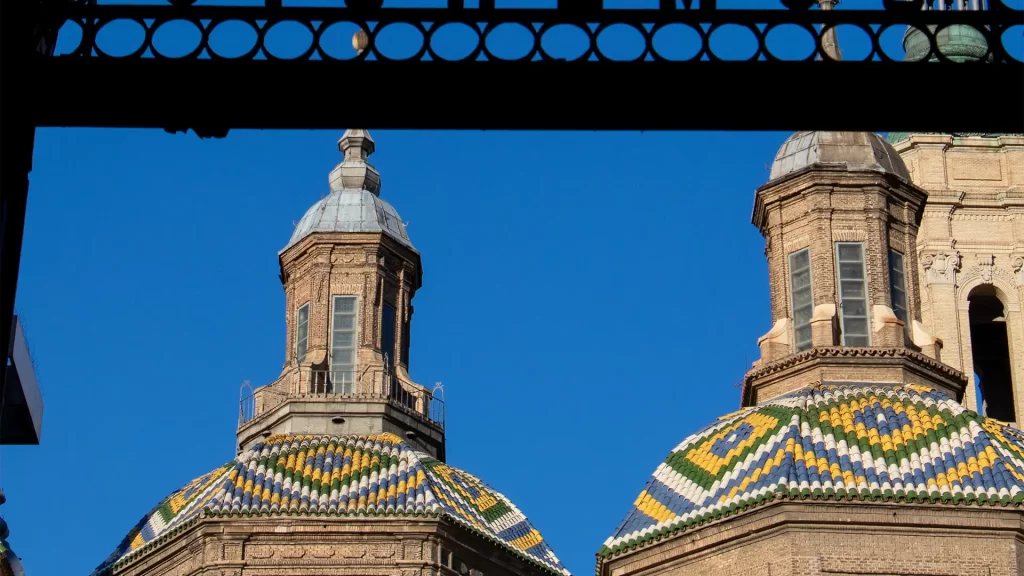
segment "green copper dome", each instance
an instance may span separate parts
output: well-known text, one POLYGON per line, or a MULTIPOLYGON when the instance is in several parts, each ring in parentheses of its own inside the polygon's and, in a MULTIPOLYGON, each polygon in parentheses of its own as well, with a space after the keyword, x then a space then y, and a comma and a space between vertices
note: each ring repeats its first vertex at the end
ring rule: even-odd
MULTIPOLYGON (((980 61, 978 60, 992 61, 992 56, 989 52, 986 38, 979 30, 971 26, 958 24, 944 27, 936 32, 938 26, 928 26, 929 31, 935 35, 938 50, 948 59, 957 63, 980 61)), ((919 29, 909 26, 904 36, 905 61, 921 61, 927 57, 930 62, 938 61, 938 57, 930 52, 929 37, 919 29)), ((893 144, 907 139, 913 134, 910 132, 889 132, 885 139, 888 143, 893 144)), ((998 137, 1004 134, 952 133, 954 137, 978 136, 983 137, 998 137)))
MULTIPOLYGON (((977 61, 982 59, 991 60, 986 39, 980 31, 971 26, 958 24, 944 27, 936 33, 936 26, 928 26, 929 30, 935 35, 939 51, 947 58, 955 62, 977 61)), ((920 61, 929 55, 930 42, 928 36, 916 28, 908 27, 904 37, 903 46, 906 52, 905 61, 920 61)), ((937 57, 933 53, 928 60, 937 61, 937 57)))

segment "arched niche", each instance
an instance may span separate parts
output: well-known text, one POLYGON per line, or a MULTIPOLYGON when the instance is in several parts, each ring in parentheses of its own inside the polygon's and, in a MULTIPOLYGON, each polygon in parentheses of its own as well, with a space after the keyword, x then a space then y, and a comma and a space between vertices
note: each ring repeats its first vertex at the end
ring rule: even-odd
POLYGON ((968 406, 987 416, 1003 421, 1021 423, 1024 418, 1024 363, 1020 356, 1024 351, 1024 322, 1017 290, 1002 278, 996 277, 983 278, 976 277, 968 280, 958 289, 959 326, 963 366, 971 384, 967 393, 968 406), (980 397, 981 401, 976 405, 975 397, 980 397))

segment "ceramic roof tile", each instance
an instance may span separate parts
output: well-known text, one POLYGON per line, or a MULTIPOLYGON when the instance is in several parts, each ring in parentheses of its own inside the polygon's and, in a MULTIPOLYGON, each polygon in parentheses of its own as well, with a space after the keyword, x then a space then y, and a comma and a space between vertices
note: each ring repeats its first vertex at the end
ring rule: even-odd
POLYGON ((236 460, 185 485, 144 516, 93 575, 98 576, 139 554, 154 542, 191 523, 203 513, 212 516, 253 515, 403 516, 445 516, 552 573, 569 574, 533 525, 506 497, 467 473, 414 450, 392 433, 372 436, 312 436, 274 435, 239 455, 236 460))
POLYGON ((923 387, 869 384, 830 384, 802 389, 733 414, 686 438, 655 471, 621 524, 597 554, 606 558, 693 526, 779 499, 828 498, 865 501, 1021 506, 1024 501, 1024 433, 995 420, 983 418, 943 394, 923 387))

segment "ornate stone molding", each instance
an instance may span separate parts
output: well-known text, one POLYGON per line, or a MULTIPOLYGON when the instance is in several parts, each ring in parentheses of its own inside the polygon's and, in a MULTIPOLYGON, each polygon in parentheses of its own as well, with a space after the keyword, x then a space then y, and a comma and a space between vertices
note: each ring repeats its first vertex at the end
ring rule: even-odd
POLYGON ((976 263, 977 273, 983 282, 991 285, 995 266, 995 257, 991 254, 979 254, 977 257, 977 265, 976 263))
POLYGON ((943 285, 954 285, 956 281, 956 275, 961 268, 961 261, 960 252, 953 250, 948 251, 926 252, 921 255, 921 261, 926 273, 926 285, 938 284, 943 285))
POLYGON ((794 354, 771 363, 754 369, 748 372, 744 379, 746 383, 784 370, 813 358, 861 357, 865 358, 900 357, 912 359, 933 369, 951 378, 964 379, 963 373, 958 370, 918 352, 905 348, 877 348, 871 347, 863 348, 841 347, 817 347, 794 354))
MULTIPOLYGON (((1015 276, 1019 277, 1021 273, 1011 273, 1010 270, 996 264, 996 256, 990 253, 983 253, 977 255, 976 263, 963 273, 963 283, 978 278, 982 284, 993 284, 996 278, 1000 279, 1011 285, 1021 286, 1021 285, 1015 276)), ((1011 267, 1015 260, 1010 259, 1011 267)))
POLYGON ((963 221, 976 221, 987 222, 1010 221, 1016 220, 1015 216, 1011 214, 993 214, 981 213, 959 212, 960 211, 953 213, 952 220, 963 221))
POLYGON ((1017 287, 1024 287, 1024 253, 1016 253, 1010 255, 1010 261, 1014 279, 1017 287))

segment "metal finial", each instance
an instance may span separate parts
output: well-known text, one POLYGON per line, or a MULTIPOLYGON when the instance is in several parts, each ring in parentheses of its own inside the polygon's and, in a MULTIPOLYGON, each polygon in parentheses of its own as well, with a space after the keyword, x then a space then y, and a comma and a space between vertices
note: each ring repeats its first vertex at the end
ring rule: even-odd
POLYGON ((360 28, 353 36, 352 41, 352 45, 358 55, 361 55, 369 45, 369 37, 367 33, 364 29, 360 28))
MULTIPOLYGON (((822 51, 831 59, 835 61, 842 60, 841 52, 839 48, 835 27, 824 30, 824 25, 821 40, 822 51)), ((819 8, 823 11, 831 11, 835 6, 839 4, 839 0, 818 0, 819 8)))

